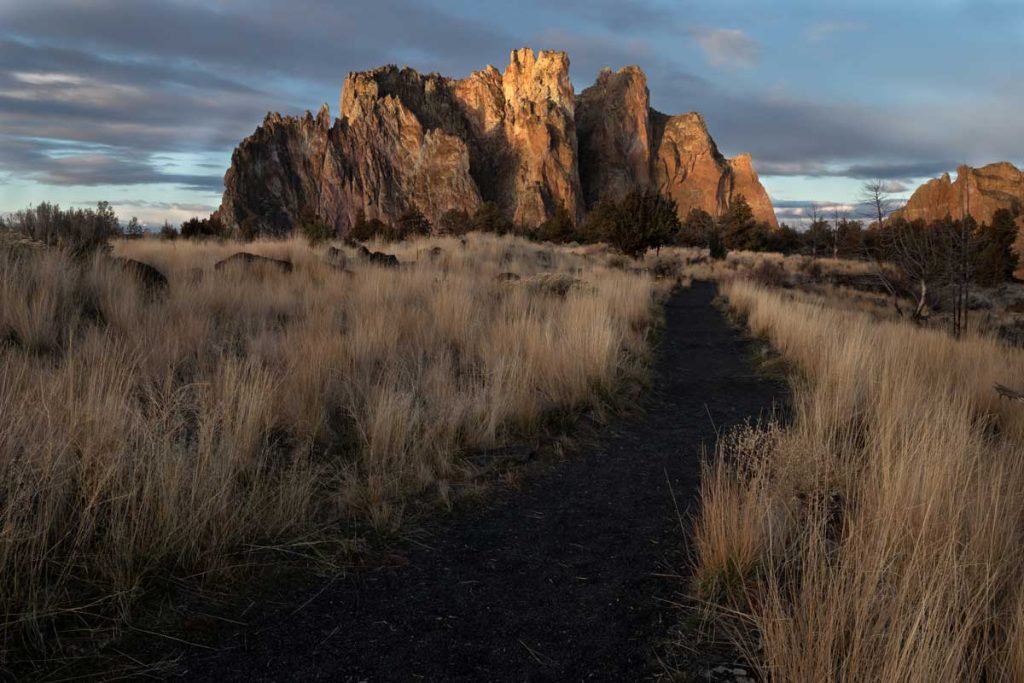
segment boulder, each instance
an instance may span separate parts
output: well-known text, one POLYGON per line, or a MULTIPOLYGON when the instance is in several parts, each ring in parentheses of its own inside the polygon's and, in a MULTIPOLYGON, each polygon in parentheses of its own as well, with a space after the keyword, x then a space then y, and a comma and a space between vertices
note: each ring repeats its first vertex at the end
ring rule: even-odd
POLYGON ((370 252, 368 259, 371 264, 389 268, 396 268, 400 265, 396 256, 380 252, 370 252))
POLYGON ((214 267, 217 271, 225 267, 234 266, 240 266, 245 268, 264 267, 286 273, 292 272, 293 268, 293 264, 289 261, 277 259, 245 252, 239 252, 216 263, 214 267))
POLYGON ((329 247, 326 252, 325 257, 326 262, 333 267, 340 270, 345 270, 347 265, 347 258, 345 252, 335 247, 329 247))
POLYGON ((117 257, 112 260, 122 271, 128 274, 139 283, 147 294, 155 295, 165 292, 168 288, 168 278, 156 268, 146 263, 124 257, 117 257))

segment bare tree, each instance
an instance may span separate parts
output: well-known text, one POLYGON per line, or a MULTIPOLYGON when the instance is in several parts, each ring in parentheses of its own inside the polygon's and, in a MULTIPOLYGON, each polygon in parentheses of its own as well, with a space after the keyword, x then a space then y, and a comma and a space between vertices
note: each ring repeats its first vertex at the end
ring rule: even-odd
POLYGON ((924 322, 929 316, 928 304, 931 285, 941 284, 949 278, 949 245, 948 232, 935 226, 929 226, 920 221, 914 223, 900 221, 888 233, 890 245, 889 252, 897 268, 916 285, 916 304, 910 318, 919 323, 924 322))
POLYGON ((969 293, 970 285, 974 277, 974 258, 977 247, 976 231, 977 225, 971 211, 970 182, 964 182, 961 189, 960 204, 960 220, 946 226, 949 253, 948 258, 948 269, 952 306, 951 331, 954 337, 959 338, 967 326, 969 293))
POLYGON ((817 202, 812 202, 809 207, 810 213, 810 223, 805 234, 805 239, 811 249, 813 257, 818 257, 819 248, 827 248, 831 240, 830 230, 829 225, 822 208, 817 202))
POLYGON ((831 234, 832 250, 833 259, 837 259, 839 255, 839 249, 841 229, 848 217, 848 213, 838 204, 833 205, 832 214, 833 221, 831 234))
POLYGON ((877 227, 881 229, 884 221, 892 211, 894 202, 888 188, 888 183, 880 179, 863 182, 861 189, 861 203, 866 206, 871 216, 876 222, 877 227))

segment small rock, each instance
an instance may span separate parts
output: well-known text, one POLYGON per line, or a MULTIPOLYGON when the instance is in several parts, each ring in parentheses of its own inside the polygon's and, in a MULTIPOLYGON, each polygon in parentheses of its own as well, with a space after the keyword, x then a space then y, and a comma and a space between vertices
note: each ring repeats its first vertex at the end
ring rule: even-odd
POLYGON ((135 278, 143 287, 146 292, 152 295, 164 292, 168 287, 168 281, 165 275, 151 265, 123 257, 118 257, 113 260, 122 270, 135 278))
POLYGON ((399 266, 399 260, 393 255, 380 252, 371 252, 368 258, 371 263, 385 267, 394 268, 399 266))
POLYGON ((290 261, 282 260, 250 253, 246 252, 239 252, 216 263, 214 267, 218 270, 234 264, 238 264, 246 267, 250 267, 262 264, 279 270, 286 273, 292 272, 293 266, 290 261))

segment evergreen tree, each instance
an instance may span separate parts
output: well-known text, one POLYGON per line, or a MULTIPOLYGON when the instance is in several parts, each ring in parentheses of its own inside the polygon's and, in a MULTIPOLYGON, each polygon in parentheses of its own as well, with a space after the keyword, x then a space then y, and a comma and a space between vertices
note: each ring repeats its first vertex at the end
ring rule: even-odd
POLYGON ((653 190, 636 189, 627 194, 605 226, 606 233, 605 237, 610 244, 625 254, 637 258, 641 256, 650 248, 657 248, 671 243, 680 230, 680 225, 675 202, 653 190))
POLYGON ((979 231, 980 245, 975 258, 975 273, 978 284, 985 286, 995 286, 1011 279, 1018 264, 1018 258, 1013 248, 1017 233, 1017 225, 1013 214, 1008 209, 999 209, 994 215, 991 223, 983 226, 979 231))
POLYGON ((814 256, 823 256, 831 254, 831 247, 833 240, 832 228, 827 220, 819 219, 812 222, 804 234, 804 242, 809 252, 814 256))
POLYGON ((838 255, 846 258, 860 256, 863 250, 863 229, 861 221, 843 219, 839 221, 834 238, 836 245, 838 255))
POLYGON ((790 254, 799 250, 802 244, 801 236, 796 230, 787 224, 783 223, 780 227, 775 229, 763 228, 763 232, 766 236, 765 249, 769 251, 785 254, 790 254))
POLYGON ((676 241, 680 246, 693 247, 707 247, 712 234, 716 229, 715 220, 710 214, 702 209, 696 207, 691 209, 681 227, 676 241))
POLYGON ((756 251, 764 249, 767 236, 762 227, 755 221, 752 210, 743 195, 737 195, 732 201, 728 209, 719 221, 723 241, 726 247, 731 250, 745 250, 756 251))

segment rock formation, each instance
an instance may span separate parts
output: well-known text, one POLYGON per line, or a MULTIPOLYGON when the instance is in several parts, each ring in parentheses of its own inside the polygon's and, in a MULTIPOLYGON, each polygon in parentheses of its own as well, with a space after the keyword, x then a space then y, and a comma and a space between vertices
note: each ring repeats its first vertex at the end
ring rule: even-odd
POLYGON ((630 65, 614 73, 607 69, 600 73, 595 84, 581 93, 577 103, 576 117, 579 137, 581 178, 588 209, 603 196, 620 197, 636 186, 653 186, 676 201, 681 219, 693 208, 703 209, 715 217, 724 212, 734 197, 743 193, 757 218, 777 228, 777 221, 768 196, 753 169, 749 154, 728 161, 721 155, 709 134, 702 117, 696 113, 668 116, 651 108, 645 74, 637 67, 630 65))
POLYGON ((915 191, 904 207, 892 213, 892 217, 901 217, 911 221, 921 219, 929 222, 942 219, 948 216, 958 218, 969 213, 980 223, 989 223, 997 209, 1005 208, 1018 213, 1024 213, 1024 172, 1007 162, 998 162, 978 168, 963 165, 957 168, 957 179, 953 182, 948 173, 939 178, 928 181, 915 191))
POLYGON ((484 201, 494 202, 508 218, 519 225, 538 225, 562 205, 579 219, 602 195, 620 196, 636 187, 654 187, 677 201, 681 218, 696 206, 718 216, 738 193, 745 195, 757 218, 776 226, 774 212, 747 155, 728 161, 719 152, 698 114, 669 117, 651 109, 645 76, 638 67, 602 71, 595 84, 575 97, 565 52, 514 50, 504 73, 490 66, 461 80, 389 66, 348 75, 341 90, 339 119, 332 122, 326 104, 317 116, 287 117, 272 113, 234 152, 218 217, 227 227, 245 234, 286 234, 306 220, 321 219, 344 234, 362 211, 366 217, 392 221, 408 209, 417 208, 434 223, 450 208, 472 212, 484 201))
MULTIPOLYGON (((958 218, 969 214, 980 224, 990 223, 996 211, 1007 208, 1017 216, 1018 234, 1014 248, 1019 256, 1024 257, 1024 171, 1007 162, 997 162, 978 168, 962 165, 958 167, 955 182, 947 172, 942 177, 930 180, 916 190, 904 206, 891 214, 891 218, 903 218, 911 221, 920 219, 929 222, 943 219, 947 216, 958 218)), ((1024 258, 1022 258, 1022 267, 1015 272, 1017 279, 1024 279, 1024 258)))

